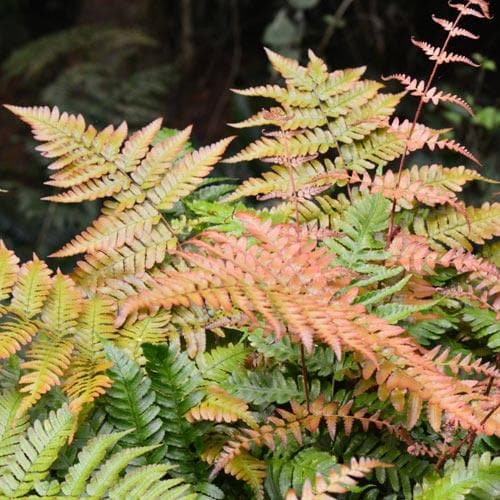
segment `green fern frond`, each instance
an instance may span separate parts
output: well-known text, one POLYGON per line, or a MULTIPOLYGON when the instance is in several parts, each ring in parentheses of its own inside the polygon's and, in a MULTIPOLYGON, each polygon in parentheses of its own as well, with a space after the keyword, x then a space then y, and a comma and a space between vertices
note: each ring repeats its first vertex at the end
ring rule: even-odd
POLYGON ((14 389, 4 391, 0 395, 0 473, 10 462, 15 451, 18 446, 23 434, 27 428, 29 423, 29 416, 25 414, 19 418, 16 417, 20 405, 22 400, 22 395, 14 389))
POLYGON ((466 465, 461 457, 446 464, 442 476, 434 472, 433 474, 424 479, 423 483, 415 488, 413 499, 418 500, 440 500, 446 498, 457 500, 462 500, 469 498, 491 499, 500 497, 500 457, 492 458, 488 452, 480 456, 476 455, 472 456, 466 465))
POLYGON ((169 479, 163 479, 167 473, 171 470, 172 466, 159 464, 140 467, 128 474, 114 487, 107 492, 107 497, 112 500, 133 499, 170 500, 194 500, 199 497, 195 493, 191 493, 190 485, 186 484, 181 478, 169 479))
POLYGON ((196 364, 199 371, 204 380, 211 382, 220 383, 224 382, 229 376, 242 368, 245 359, 249 352, 247 348, 242 344, 229 344, 225 346, 214 348, 208 352, 198 354, 196 358, 196 364))
POLYGON ((26 435, 22 437, 14 450, 13 457, 0 478, 0 489, 7 497, 21 497, 25 495, 32 489, 36 482, 43 480, 49 473, 50 467, 57 458, 59 452, 64 445, 71 432, 73 424, 73 417, 66 406, 55 412, 51 412, 46 420, 42 422, 38 420, 28 429, 26 435))
POLYGON ((487 346, 494 352, 500 352, 500 324, 496 316, 495 312, 487 309, 481 309, 468 307, 464 309, 463 318, 464 322, 469 324, 474 338, 480 339, 487 338, 487 346))
POLYGON ((86 487, 86 495, 100 498, 99 497, 103 496, 107 491, 117 483, 120 473, 129 465, 131 461, 153 450, 157 447, 153 445, 133 448, 127 448, 114 454, 99 467, 99 468, 92 476, 86 487))
POLYGON ((279 454, 274 454, 268 464, 268 476, 265 484, 267 493, 275 492, 274 496, 270 495, 272 499, 276 497, 285 498, 290 488, 293 488, 299 496, 302 494, 302 486, 306 480, 313 482, 317 474, 321 474, 325 479, 328 475, 328 473, 337 462, 337 458, 324 451, 311 447, 307 447, 302 449, 292 457, 282 456, 279 454))
POLYGON ((166 457, 169 461, 177 466, 174 473, 182 476, 193 484, 206 480, 208 476, 207 469, 200 466, 193 448, 201 448, 202 428, 187 421, 185 417, 186 413, 203 399, 204 393, 199 389, 202 384, 202 379, 194 362, 190 360, 185 352, 179 352, 174 346, 156 345, 145 344, 143 348, 146 359, 146 370, 152 381, 152 388, 156 395, 156 403, 160 408, 159 416, 163 423, 163 428, 165 432, 164 442, 167 446, 166 457))
POLYGON ((61 491, 68 496, 78 496, 84 494, 87 481, 93 472, 103 461, 108 451, 121 439, 133 432, 133 428, 123 432, 110 434, 101 435, 90 440, 78 455, 78 462, 73 465, 68 469, 61 487, 61 491))
MULTIPOLYGON (((117 430, 125 430, 133 428, 134 432, 123 437, 120 442, 129 447, 143 445, 159 445, 163 442, 164 432, 162 422, 158 416, 160 408, 156 403, 156 396, 151 387, 151 380, 143 371, 140 366, 127 356, 124 352, 110 344, 105 347, 106 355, 113 365, 108 372, 113 384, 106 394, 103 401, 104 407, 108 415, 108 420, 117 430)), ((164 453, 164 449, 160 448, 155 451, 155 457, 158 458, 158 454, 164 453)))
POLYGON ((330 239, 326 241, 327 246, 337 254, 337 264, 363 273, 369 262, 382 261, 387 257, 383 242, 375 240, 375 234, 384 230, 389 226, 390 202, 380 195, 373 195, 359 199, 354 205, 347 209, 337 227, 342 233, 340 237, 330 239))
POLYGON ((235 373, 223 383, 224 388, 236 396, 248 402, 259 405, 276 403, 283 404, 291 400, 296 400, 302 402, 304 399, 304 393, 302 388, 298 386, 296 381, 290 377, 285 377, 282 372, 278 370, 268 371, 259 370, 255 371, 246 370, 245 372, 239 372, 235 373))

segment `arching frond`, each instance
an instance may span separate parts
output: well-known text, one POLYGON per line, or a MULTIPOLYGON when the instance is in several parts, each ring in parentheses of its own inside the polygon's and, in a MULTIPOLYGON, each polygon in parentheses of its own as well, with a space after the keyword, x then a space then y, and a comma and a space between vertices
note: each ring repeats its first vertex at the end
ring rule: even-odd
MULTIPOLYGON (((359 479, 371 472, 374 469, 380 467, 390 467, 391 465, 375 459, 366 458, 362 458, 358 460, 352 458, 349 465, 341 465, 337 468, 333 468, 329 473, 326 479, 319 473, 313 485, 308 479, 304 484, 302 493, 300 500, 319 500, 336 497, 328 494, 331 493, 339 494, 348 492, 352 487, 356 485, 359 479)), ((286 494, 286 500, 299 500, 295 491, 291 490, 286 494)))

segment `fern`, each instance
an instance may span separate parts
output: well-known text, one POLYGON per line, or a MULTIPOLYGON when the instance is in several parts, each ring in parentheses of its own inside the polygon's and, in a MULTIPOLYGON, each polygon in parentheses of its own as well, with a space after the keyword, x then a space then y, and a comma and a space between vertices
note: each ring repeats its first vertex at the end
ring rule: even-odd
POLYGON ((493 498, 499 495, 500 491, 499 472, 500 462, 498 458, 493 458, 487 453, 480 456, 475 455, 471 457, 466 465, 461 457, 453 461, 450 461, 445 467, 443 477, 435 473, 426 478, 423 483, 415 488, 414 495, 414 499, 433 499, 444 498, 463 499, 471 495, 477 498, 493 498))
MULTIPOLYGON (((142 371, 140 367, 123 352, 109 344, 105 349, 108 357, 113 365, 108 374, 113 381, 111 389, 107 391, 106 395, 102 403, 108 415, 108 420, 118 430, 134 429, 133 434, 127 434, 120 441, 124 446, 131 447, 141 445, 151 446, 163 444, 164 432, 162 422, 158 416, 160 408, 155 402, 156 396, 151 387, 151 381, 142 371)), ((164 449, 159 448, 154 451, 155 455, 164 453, 164 449)))
POLYGON ((50 467, 56 459, 59 452, 71 432, 72 424, 72 416, 66 407, 51 413, 45 422, 36 421, 26 432, 12 452, 13 461, 10 461, 0 479, 0 489, 7 497, 22 497, 32 489, 36 482, 41 481, 49 474, 50 467))
POLYGON ((446 135, 452 130, 431 128, 420 121, 425 104, 449 103, 474 112, 466 100, 433 84, 440 65, 472 62, 449 46, 456 37, 477 38, 461 24, 466 17, 491 18, 487 0, 450 3, 456 19, 432 18, 447 36, 441 47, 426 41, 412 41, 433 63, 426 81, 401 73, 384 79, 403 83, 404 93, 390 94, 381 83, 363 78, 365 67, 331 71, 311 50, 305 65, 268 50, 267 57, 284 83, 258 86, 235 92, 274 101, 233 128, 266 127, 258 138, 226 160, 230 163, 259 160, 271 168, 243 182, 210 176, 233 138, 195 149, 191 142, 191 126, 182 130, 162 129, 159 118, 130 135, 126 123, 97 130, 83 118, 46 107, 7 107, 30 125, 49 166, 50 202, 74 203, 102 199, 101 215, 51 257, 83 256, 68 277, 37 258, 23 264, 1 243, 0 248, 0 490, 8 497, 218 498, 238 496, 261 498, 328 498, 334 495, 393 498, 417 496, 496 495, 495 462, 488 455, 447 466, 443 475, 423 477, 450 457, 496 450, 499 429, 497 352, 500 293, 495 241, 500 213, 496 202, 468 208, 458 197, 468 181, 497 182, 466 166, 441 165, 440 152, 459 154, 467 161, 480 163, 471 151, 446 135), (419 99, 413 119, 396 116, 396 108, 407 93, 419 99), (426 165, 417 165, 422 149, 432 160, 426 165), (368 482, 354 486, 365 475, 368 482))
POLYGON ((147 372, 152 381, 152 388, 156 395, 156 403, 160 409, 159 416, 163 423, 165 433, 163 442, 167 445, 166 457, 174 464, 178 466, 175 472, 181 474, 187 479, 201 482, 208 477, 203 467, 196 463, 196 457, 192 447, 201 447, 201 439, 203 435, 203 428, 192 424, 185 418, 185 414, 202 400, 204 394, 198 389, 201 384, 201 378, 194 363, 190 361, 185 353, 180 353, 173 347, 144 345, 144 353, 147 359, 146 368, 147 372))

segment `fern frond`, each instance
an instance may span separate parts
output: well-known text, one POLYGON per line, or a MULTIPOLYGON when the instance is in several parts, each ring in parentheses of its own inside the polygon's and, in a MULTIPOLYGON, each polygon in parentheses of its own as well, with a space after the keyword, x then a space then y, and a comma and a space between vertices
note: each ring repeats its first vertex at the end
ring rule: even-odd
POLYGON ((109 301, 96 296, 86 300, 78 325, 75 340, 76 347, 63 384, 63 391, 69 396, 69 406, 72 412, 78 413, 84 405, 90 403, 103 394, 111 386, 112 380, 107 376, 106 371, 111 365, 104 356, 101 340, 112 337, 114 333, 112 308, 109 301))
POLYGON ((164 223, 158 223, 149 234, 144 234, 142 240, 135 240, 129 245, 118 248, 103 249, 87 255, 77 263, 77 268, 74 273, 75 280, 82 286, 92 288, 102 285, 107 278, 118 278, 128 275, 138 275, 164 261, 167 254, 176 244, 177 240, 173 238, 170 230, 164 223))
POLYGON ((74 202, 103 197, 118 191, 126 180, 127 176, 112 177, 116 170, 114 162, 118 156, 120 148, 127 135, 127 127, 124 122, 116 130, 110 126, 98 133, 92 125, 87 128, 85 121, 81 115, 77 116, 59 112, 58 108, 38 107, 24 108, 16 106, 5 106, 11 111, 31 126, 36 140, 46 143, 37 148, 44 157, 57 159, 49 165, 50 169, 55 171, 51 176, 51 180, 57 182, 61 176, 68 180, 73 170, 77 172, 76 181, 83 171, 87 172, 86 177, 80 178, 82 181, 65 194, 49 197, 55 201, 74 202))
POLYGON ((207 395, 203 401, 196 406, 192 407, 186 415, 186 419, 191 422, 204 420, 229 423, 241 420, 247 424, 251 428, 257 427, 257 423, 250 413, 246 402, 233 396, 217 385, 211 385, 207 387, 207 395))
POLYGON ((279 370, 275 370, 268 372, 246 370, 245 372, 239 372, 235 373, 229 378, 223 384, 226 389, 236 396, 248 402, 259 405, 276 403, 283 404, 291 400, 303 401, 304 396, 302 387, 299 387, 295 379, 291 377, 286 377, 279 370))
POLYGON ((157 313, 135 321, 129 321, 117 332, 117 336, 115 340, 116 345, 123 349, 137 362, 143 363, 142 344, 146 343, 153 344, 160 344, 166 342, 169 334, 169 327, 171 315, 165 311, 160 311, 157 313))
POLYGON ((447 149, 459 153, 477 164, 481 165, 478 159, 466 148, 452 139, 440 138, 443 134, 449 131, 448 129, 439 130, 430 128, 422 124, 418 123, 414 126, 408 119, 401 122, 397 117, 391 123, 389 130, 406 142, 409 151, 411 152, 419 150, 426 146, 432 151, 436 149, 447 149))
POLYGON ((456 37, 460 36, 465 37, 476 40, 479 39, 479 36, 463 28, 457 26, 455 27, 453 22, 446 19, 440 18, 434 15, 431 15, 434 22, 440 26, 446 31, 449 32, 451 37, 456 37))
POLYGON ((324 421, 333 440, 337 431, 338 420, 343 421, 346 434, 350 435, 354 423, 359 421, 366 432, 371 424, 380 429, 384 426, 390 428, 394 427, 388 422, 379 418, 379 412, 371 416, 365 416, 366 409, 359 410, 351 415, 352 401, 342 406, 335 402, 325 403, 324 398, 321 396, 311 403, 309 409, 293 401, 291 403, 291 412, 281 409, 277 409, 278 416, 271 416, 266 424, 256 429, 245 429, 234 436, 223 448, 215 463, 211 475, 214 476, 236 457, 246 450, 250 449, 251 445, 264 446, 274 450, 277 443, 287 444, 289 437, 291 437, 300 444, 303 440, 303 434, 305 430, 312 433, 317 431, 321 423, 324 421))
POLYGON ((160 118, 155 120, 146 126, 132 134, 127 140, 122 148, 121 155, 117 160, 120 170, 127 173, 134 171, 145 156, 154 138, 161 128, 162 123, 162 119, 160 118))
POLYGON ((439 102, 448 102, 453 103, 463 108, 473 117, 474 113, 470 105, 461 98, 453 94, 440 91, 435 87, 426 90, 426 81, 415 79, 408 75, 404 74, 394 74, 387 77, 383 77, 383 80, 397 80, 414 96, 420 97, 424 103, 431 102, 435 105, 439 104, 439 102))
POLYGON ((26 371, 21 377, 19 382, 22 386, 19 391, 27 394, 24 398, 18 410, 18 416, 20 416, 33 406, 38 400, 54 386, 59 384, 71 361, 71 355, 74 345, 71 339, 53 337, 45 333, 40 333, 35 344, 31 346, 26 355, 27 360, 21 364, 21 368, 26 371))
MULTIPOLYGON (((320 474, 317 475, 313 485, 307 478, 304 484, 302 493, 300 500, 319 500, 336 497, 329 495, 327 493, 346 493, 350 489, 357 484, 358 480, 366 475, 376 468, 383 467, 391 467, 391 465, 380 461, 376 459, 366 458, 362 458, 358 460, 352 458, 349 465, 341 465, 337 468, 333 468, 329 473, 327 479, 320 474)), ((286 500, 298 500, 295 490, 291 490, 287 493, 286 500)))
POLYGON ((147 196, 155 205, 160 210, 167 210, 173 207, 174 203, 194 190, 211 171, 214 165, 219 161, 228 145, 233 139, 233 137, 229 137, 211 145, 187 154, 174 166, 169 169, 159 185, 148 192, 147 196))
POLYGON ((25 414, 19 418, 15 418, 22 400, 22 395, 17 391, 13 389, 4 391, 0 395, 0 474, 9 463, 29 423, 29 416, 25 414))
POLYGON ((435 472, 426 478, 422 484, 415 487, 413 499, 418 500, 436 500, 444 498, 464 499, 473 496, 477 498, 496 498, 500 493, 500 457, 492 458, 488 452, 480 456, 476 455, 472 456, 466 465, 461 457, 447 463, 442 476, 435 472))
POLYGON ((177 466, 174 473, 178 473, 191 482, 198 482, 207 478, 206 468, 201 467, 193 448, 200 445, 202 431, 198 426, 188 422, 185 418, 185 414, 194 406, 200 403, 203 398, 203 393, 199 388, 203 382, 194 362, 190 360, 185 352, 178 352, 175 346, 156 345, 156 346, 146 344, 143 348, 146 359, 146 370, 152 382, 152 388, 156 395, 156 403, 160 408, 159 416, 163 422, 163 428, 165 432, 164 442, 167 446, 166 457, 169 461, 177 466))
POLYGON ((38 314, 42 309, 45 302, 49 294, 51 283, 51 272, 45 263, 34 256, 32 261, 27 262, 21 266, 16 283, 12 290, 12 300, 9 309, 22 317, 31 318, 38 314))
POLYGON ((13 458, 0 478, 0 489, 7 497, 22 497, 31 490, 35 483, 44 479, 49 473, 49 469, 57 457, 60 450, 64 445, 71 431, 74 419, 66 406, 55 412, 50 412, 48 418, 42 422, 38 420, 28 429, 26 435, 21 438, 15 449, 13 458))
POLYGON ((126 498, 145 498, 155 500, 194 500, 199 497, 190 491, 190 485, 184 483, 181 478, 169 479, 163 479, 167 473, 172 467, 168 465, 159 464, 139 467, 132 472, 128 474, 115 486, 107 492, 108 499, 119 500, 126 498))
POLYGON ((12 250, 7 249, 3 241, 0 239, 0 303, 9 297, 14 284, 18 278, 19 268, 18 264, 19 260, 12 250))
POLYGON ((431 61, 435 61, 439 64, 450 63, 463 63, 475 67, 479 67, 479 65, 475 63, 470 59, 465 56, 449 52, 444 51, 442 48, 433 46, 427 42, 417 40, 412 36, 411 41, 414 45, 422 50, 427 56, 431 61))
POLYGON ((243 365, 244 361, 248 354, 248 349, 242 344, 229 344, 223 347, 216 347, 207 352, 199 353, 196 357, 196 365, 204 380, 214 383, 221 383, 225 381, 229 375, 236 373, 243 365))
POLYGON ((367 173, 363 176, 360 191, 369 190, 373 193, 382 193, 384 197, 397 201, 398 206, 408 209, 412 209, 417 201, 432 207, 438 204, 449 204, 461 210, 459 201, 454 193, 462 190, 462 185, 472 180, 479 180, 488 181, 477 172, 463 167, 446 168, 436 164, 434 165, 414 166, 410 169, 403 169, 400 176, 396 176, 392 171, 387 171, 384 176, 376 176, 372 179, 367 173))
POLYGON ((224 472, 233 476, 237 479, 242 480, 250 486, 255 496, 256 500, 263 500, 264 497, 263 482, 266 475, 266 466, 265 462, 254 457, 247 452, 243 452, 235 457, 224 466, 224 472))
POLYGON ((102 496, 112 487, 117 483, 120 473, 129 465, 131 461, 153 450, 157 446, 142 446, 144 447, 127 448, 114 454, 106 461, 99 468, 92 476, 86 487, 86 495, 98 498, 102 496))
POLYGON ((270 459, 268 467, 268 475, 266 479, 266 489, 270 497, 280 495, 283 499, 292 487, 299 496, 301 494, 303 485, 306 480, 313 481, 317 473, 321 474, 325 477, 328 473, 337 463, 336 457, 325 451, 320 450, 314 447, 305 447, 293 455, 288 459, 293 449, 287 450, 280 454, 277 453, 270 459))
POLYGON ((184 148, 191 135, 192 127, 190 126, 153 146, 141 163, 132 172, 131 176, 135 183, 143 190, 157 186, 165 174, 172 166, 174 161, 184 148))
POLYGON ((458 3, 453 3, 449 2, 449 6, 459 11, 462 16, 470 16, 474 17, 491 19, 489 8, 489 4, 488 0, 471 0, 466 3, 468 4, 458 3), (468 5, 472 5, 476 6, 480 9, 479 11, 475 9, 468 7, 468 5))
POLYGON ((117 442, 125 436, 134 431, 131 429, 123 432, 102 435, 91 439, 78 454, 78 462, 73 465, 68 469, 61 487, 61 491, 68 496, 81 496, 85 491, 86 484, 93 471, 101 464, 109 449, 113 447, 117 442))
POLYGON ((155 403, 156 397, 151 387, 151 381, 139 366, 123 352, 112 345, 107 345, 105 349, 108 358, 113 364, 108 373, 113 382, 112 386, 107 392, 103 402, 109 420, 117 430, 135 429, 133 433, 123 437, 120 441, 128 447, 142 445, 158 445, 162 443, 164 435, 163 425, 158 416, 161 408, 155 403))
POLYGON ((500 203, 486 203, 479 207, 467 207, 465 215, 450 208, 444 208, 430 213, 426 218, 417 217, 414 222, 414 229, 417 234, 428 238, 431 247, 442 252, 446 247, 453 248, 464 248, 469 251, 473 251, 471 242, 481 244, 494 237, 500 235, 500 203))
POLYGON ((65 257, 88 252, 94 253, 98 250, 104 249, 121 247, 126 244, 129 245, 136 239, 141 239, 142 235, 150 233, 152 229, 161 219, 161 214, 154 206, 148 203, 144 203, 127 210, 120 212, 115 215, 104 215, 99 218, 88 228, 61 249, 51 255, 51 257, 65 257))

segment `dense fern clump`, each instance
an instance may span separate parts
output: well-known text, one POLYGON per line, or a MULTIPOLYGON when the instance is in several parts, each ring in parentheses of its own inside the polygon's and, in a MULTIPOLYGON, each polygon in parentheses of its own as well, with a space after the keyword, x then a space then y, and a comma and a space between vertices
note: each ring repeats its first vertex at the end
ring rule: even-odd
POLYGON ((384 79, 398 81, 406 90, 393 94, 380 82, 363 79, 364 67, 331 71, 311 50, 306 66, 268 50, 266 55, 285 85, 263 85, 235 92, 275 101, 234 128, 265 126, 262 136, 225 160, 230 163, 259 160, 272 166, 260 176, 237 184, 209 176, 233 138, 194 150, 190 143, 191 128, 166 132, 158 119, 129 135, 126 123, 99 131, 80 117, 45 107, 6 107, 31 126, 40 152, 51 161, 48 184, 58 190, 46 200, 62 204, 102 199, 101 216, 51 257, 82 256, 71 275, 53 271, 36 256, 24 264, 1 242, 0 246, 0 493, 7 498, 61 498, 256 499, 392 498, 494 498, 500 494, 498 451, 500 428, 499 394, 500 274, 495 237, 500 235, 500 203, 466 206, 458 194, 471 181, 492 182, 472 167, 478 157, 443 131, 420 122, 424 105, 446 102, 473 114, 472 106, 459 97, 434 86, 435 75, 444 63, 474 63, 447 47, 454 37, 477 38, 461 24, 470 17, 491 18, 487 0, 470 0, 450 5, 456 19, 432 18, 447 34, 441 48, 412 39, 434 65, 428 78, 422 81, 400 73, 384 79), (397 105, 408 94, 419 98, 413 119, 396 116, 397 105), (436 153, 432 165, 409 164, 411 154, 425 148, 436 153), (441 150, 449 157, 468 164, 442 165, 441 150))

